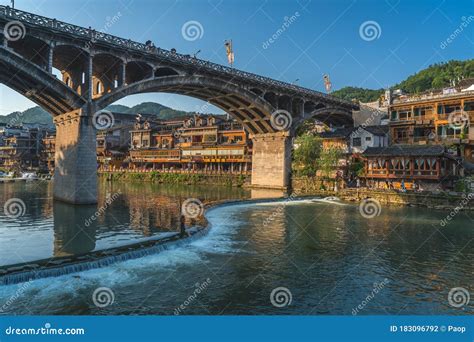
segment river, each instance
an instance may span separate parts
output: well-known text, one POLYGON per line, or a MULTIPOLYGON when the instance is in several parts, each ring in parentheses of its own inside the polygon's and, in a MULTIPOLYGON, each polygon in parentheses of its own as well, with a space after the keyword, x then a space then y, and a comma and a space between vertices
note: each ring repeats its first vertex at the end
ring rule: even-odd
MULTIPOLYGON (((245 203, 213 208, 205 214, 211 225, 208 234, 187 244, 150 256, 126 261, 102 268, 14 285, 0 286, 0 314, 77 314, 81 315, 176 314, 310 314, 366 315, 371 314, 474 314, 473 306, 454 307, 448 300, 448 291, 459 286, 474 291, 474 212, 460 212, 445 227, 440 224, 447 212, 415 208, 382 207, 379 216, 368 218, 361 215, 357 203, 308 199, 295 199, 279 202, 245 203), (97 288, 107 288, 113 299, 103 307, 93 300, 97 288)), ((44 258, 82 253, 154 238, 178 229, 180 203, 189 198, 197 198, 204 202, 228 199, 247 199, 266 195, 242 189, 212 186, 158 185, 135 183, 101 183, 99 205, 91 207, 75 207, 52 201, 51 184, 44 182, 0 184, 1 204, 12 198, 20 198, 25 205, 24 215, 17 218, 0 215, 0 266, 44 258), (87 227, 83 223, 99 209, 105 208, 87 227)))

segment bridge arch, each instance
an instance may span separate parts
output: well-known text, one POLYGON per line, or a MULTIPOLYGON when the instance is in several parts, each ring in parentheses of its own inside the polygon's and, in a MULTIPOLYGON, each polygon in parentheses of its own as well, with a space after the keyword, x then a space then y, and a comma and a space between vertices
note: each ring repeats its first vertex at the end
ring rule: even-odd
POLYGON ((11 49, 4 47, 0 47, 0 83, 4 84, 8 87, 23 95, 53 115, 58 115, 78 109, 85 105, 86 101, 72 89, 45 70, 36 64, 28 60, 11 49))
POLYGON ((93 96, 99 96, 105 93, 111 92, 115 88, 123 84, 122 68, 124 64, 122 59, 112 54, 100 52, 92 55, 92 76, 93 96))
POLYGON ((87 51, 74 45, 64 44, 57 44, 53 49, 53 54, 52 67, 60 71, 62 76, 62 81, 79 94, 83 94, 85 90, 84 84, 85 82, 84 73, 87 69, 87 66, 89 55, 87 51))
POLYGON ((352 113, 348 111, 335 107, 325 107, 316 109, 311 112, 306 113, 302 116, 298 116, 293 122, 292 128, 292 132, 296 132, 299 126, 305 121, 309 119, 315 119, 319 121, 328 125, 341 126, 349 126, 353 125, 352 113))
POLYGON ((146 62, 133 60, 126 63, 126 84, 132 84, 153 77, 153 67, 146 62))
POLYGON ((159 67, 154 70, 154 77, 174 76, 178 76, 181 75, 178 71, 173 68, 169 67, 159 67))
POLYGON ((50 47, 49 43, 42 39, 30 35, 26 35, 23 39, 12 41, 7 41, 7 46, 27 60, 33 63, 46 70, 48 66, 49 51, 50 47))
POLYGON ((270 123, 270 118, 273 108, 270 104, 260 97, 253 93, 241 87, 236 86, 219 79, 201 76, 164 76, 162 77, 142 80, 118 89, 95 100, 97 109, 102 109, 115 102, 127 96, 141 93, 160 92, 171 93, 193 97, 210 103, 220 108, 242 123, 249 133, 254 134, 276 132, 270 123))

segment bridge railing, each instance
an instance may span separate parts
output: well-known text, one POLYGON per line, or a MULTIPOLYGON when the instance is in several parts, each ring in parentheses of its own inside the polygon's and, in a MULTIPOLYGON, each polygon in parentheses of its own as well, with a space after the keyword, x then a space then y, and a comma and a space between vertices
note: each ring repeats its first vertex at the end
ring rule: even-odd
POLYGON ((88 39, 94 42, 103 42, 115 46, 137 50, 143 53, 159 56, 175 62, 178 61, 184 64, 198 66, 201 68, 220 73, 225 73, 233 77, 238 77, 252 80, 267 86, 272 86, 292 91, 296 93, 308 95, 310 97, 324 98, 347 106, 354 107, 353 103, 333 97, 327 94, 292 84, 232 68, 186 55, 170 51, 165 49, 153 47, 145 44, 122 38, 89 28, 86 28, 27 12, 0 5, 0 17, 8 18, 38 26, 46 27, 88 39))

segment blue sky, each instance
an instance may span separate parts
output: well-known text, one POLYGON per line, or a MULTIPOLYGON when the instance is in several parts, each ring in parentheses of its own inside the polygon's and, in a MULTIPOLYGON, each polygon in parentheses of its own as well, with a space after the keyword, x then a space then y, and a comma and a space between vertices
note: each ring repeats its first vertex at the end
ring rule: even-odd
MULTIPOLYGON (((474 15, 474 0, 273 0, 158 0, 16 0, 16 8, 87 27, 91 26, 98 30, 104 29, 109 19, 119 15, 119 19, 107 29, 108 33, 143 42, 150 39, 158 46, 167 49, 176 48, 179 53, 192 54, 201 49, 198 57, 222 64, 227 63, 223 42, 227 39, 233 39, 235 55, 235 67, 281 80, 291 82, 320 91, 324 89, 322 76, 325 72, 330 75, 334 90, 350 85, 371 88, 388 87, 431 64, 454 59, 464 60, 474 57, 474 17, 456 38, 442 49, 441 44, 460 27, 463 21, 474 15), (202 37, 192 41, 186 40, 182 33, 182 26, 189 21, 197 21, 202 27, 202 37), (361 34, 361 25, 369 21, 378 33, 374 36, 361 34), (284 26, 285 18, 291 22, 281 34, 276 32, 284 26), (277 37, 269 44, 271 36, 277 37)), ((155 101, 177 109, 195 110, 204 103, 191 98, 166 94, 148 94, 131 96, 119 102, 130 106, 145 101, 155 101)), ((27 99, 0 84, 0 115, 35 106, 27 99)), ((0 4, 9 4, 10 0, 0 0, 0 4)))

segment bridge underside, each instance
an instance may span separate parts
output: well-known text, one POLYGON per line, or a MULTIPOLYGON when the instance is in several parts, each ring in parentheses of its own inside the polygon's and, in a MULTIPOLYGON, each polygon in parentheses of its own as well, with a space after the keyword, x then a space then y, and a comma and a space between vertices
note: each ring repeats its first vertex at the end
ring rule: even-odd
POLYGON ((103 108, 126 96, 142 93, 161 92, 183 95, 193 97, 207 102, 222 109, 244 125, 247 131, 252 134, 270 133, 277 131, 272 126, 270 122, 272 111, 272 107, 264 100, 257 95, 242 88, 237 87, 222 80, 199 76, 167 76, 140 81, 124 87, 102 97, 97 100, 97 107, 103 108))
POLYGON ((38 66, 23 58, 7 48, 0 46, 0 83, 4 83, 5 85, 23 95, 40 106, 53 115, 59 115, 74 110, 83 106, 87 102, 64 84, 38 66))

